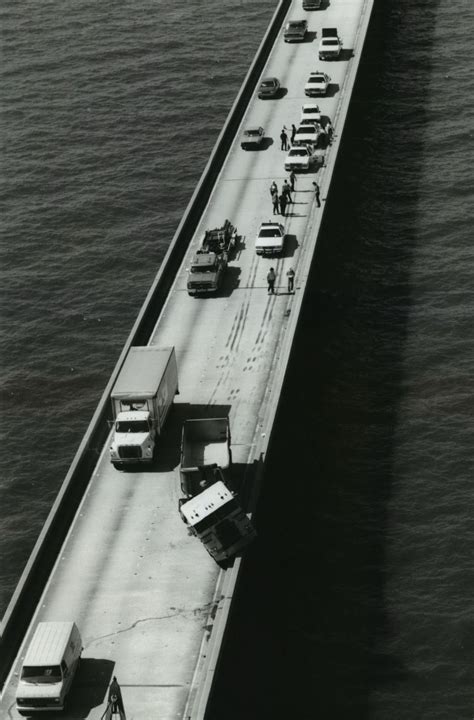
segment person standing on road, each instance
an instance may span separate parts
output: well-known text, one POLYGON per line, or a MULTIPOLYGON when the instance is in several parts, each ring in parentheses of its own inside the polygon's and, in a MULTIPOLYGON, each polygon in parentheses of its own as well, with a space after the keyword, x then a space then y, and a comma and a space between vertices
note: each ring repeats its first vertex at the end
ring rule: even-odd
POLYGON ((273 214, 279 214, 280 211, 279 202, 278 192, 274 192, 272 195, 273 210, 273 214))
POLYGON ((292 202, 291 193, 291 188, 289 184, 285 178, 282 188, 282 192, 285 196, 287 200, 288 204, 292 202))
POLYGON ((294 171, 292 170, 289 177, 290 181, 291 191, 295 192, 295 187, 296 175, 294 171))
POLYGON ((274 269, 271 267, 267 275, 268 290, 268 294, 275 294, 274 286, 276 279, 276 275, 274 269))
POLYGON ((293 124, 292 123, 291 140, 291 145, 293 145, 295 136, 296 134, 296 130, 297 130, 295 125, 293 124))
POLYGON ((280 212, 282 216, 285 216, 286 207, 287 203, 286 195, 282 192, 280 196, 279 197, 280 208, 280 212))
POLYGON ((277 185, 274 180, 270 187, 270 193, 273 198, 274 193, 278 194, 278 190, 277 185))
POLYGON ((321 206, 320 197, 320 190, 319 185, 315 182, 311 183, 313 184, 315 192, 315 197, 317 202, 317 206, 320 207, 321 206))
POLYGON ((281 150, 288 150, 288 137, 284 127, 283 128, 280 135, 281 143, 281 150))
POLYGON ((294 285, 295 273, 292 267, 289 267, 291 268, 287 271, 288 285, 288 293, 292 294, 294 287, 294 285))

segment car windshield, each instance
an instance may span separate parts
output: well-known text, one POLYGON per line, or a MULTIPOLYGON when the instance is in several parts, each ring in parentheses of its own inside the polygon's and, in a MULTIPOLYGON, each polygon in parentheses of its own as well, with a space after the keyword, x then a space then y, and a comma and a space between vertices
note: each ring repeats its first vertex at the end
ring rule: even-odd
POLYGON ((259 237, 281 237, 281 233, 279 229, 277 228, 265 228, 260 230, 259 237))
POLYGON ((267 88, 271 88, 275 86, 276 85, 275 81, 269 80, 267 81, 263 81, 262 83, 262 87, 267 88))
POLYGON ((333 39, 327 39, 323 41, 324 46, 325 45, 331 45, 338 46, 338 41, 333 39))
POLYGON ((60 666, 24 666, 20 678, 26 682, 42 684, 52 683, 56 683, 60 682, 62 678, 60 666))
POLYGON ((303 29, 305 26, 305 21, 296 21, 288 23, 287 28, 290 29, 303 29))
POLYGON ((307 150, 303 148, 292 148, 290 151, 290 155, 295 156, 299 156, 304 157, 302 156, 307 156, 307 150))
POLYGON ((194 266, 191 268, 191 272, 194 273, 210 273, 215 271, 215 266, 213 265, 200 265, 198 266, 194 266))
POLYGON ((118 433, 147 433, 149 430, 149 426, 146 420, 124 420, 116 422, 115 428, 118 433))
POLYGON ((318 114, 320 113, 318 105, 313 107, 309 107, 303 108, 303 114, 318 114))

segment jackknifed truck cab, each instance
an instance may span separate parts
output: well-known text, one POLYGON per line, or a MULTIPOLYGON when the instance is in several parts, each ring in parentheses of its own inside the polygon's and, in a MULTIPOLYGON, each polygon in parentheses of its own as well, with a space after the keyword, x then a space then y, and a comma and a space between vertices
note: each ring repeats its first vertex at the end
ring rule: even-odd
POLYGON ((71 688, 74 676, 78 667, 82 650, 82 640, 78 629, 75 623, 70 621, 63 622, 39 622, 23 660, 16 696, 16 709, 22 715, 30 715, 42 712, 60 711, 64 709, 66 698, 71 688))
POLYGON ((180 471, 181 490, 184 496, 180 501, 180 513, 191 532, 201 540, 212 557, 218 562, 226 561, 246 546, 256 535, 250 520, 241 507, 237 494, 233 491, 231 473, 232 464, 230 426, 228 418, 211 418, 184 421, 182 435, 180 471))
POLYGON ((174 347, 160 348, 155 346, 131 347, 111 393, 113 419, 113 434, 110 446, 110 458, 112 463, 118 467, 134 463, 151 463, 155 454, 155 447, 173 403, 175 394, 179 393, 177 365, 174 347))

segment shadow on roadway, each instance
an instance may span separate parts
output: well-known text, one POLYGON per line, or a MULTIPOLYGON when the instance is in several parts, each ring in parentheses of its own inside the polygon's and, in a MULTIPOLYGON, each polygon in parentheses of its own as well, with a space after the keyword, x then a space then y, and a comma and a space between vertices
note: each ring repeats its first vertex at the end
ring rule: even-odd
MULTIPOLYGON (((65 710, 65 715, 72 720, 86 718, 93 709, 103 704, 105 712, 107 700, 107 693, 113 674, 115 663, 111 660, 91 658, 82 658, 70 694, 67 699, 65 710)), ((51 713, 47 719, 51 717, 58 718, 58 713, 51 713)), ((37 715, 46 720, 46 715, 42 713, 37 715)))

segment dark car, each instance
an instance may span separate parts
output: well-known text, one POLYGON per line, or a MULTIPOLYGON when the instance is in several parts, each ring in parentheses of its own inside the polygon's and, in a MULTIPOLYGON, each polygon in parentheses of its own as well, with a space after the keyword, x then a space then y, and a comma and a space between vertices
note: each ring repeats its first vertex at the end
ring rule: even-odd
POLYGON ((253 149, 257 149, 261 148, 265 135, 264 129, 261 127, 247 127, 244 131, 241 141, 241 145, 242 149, 246 150, 253 149))
POLYGON ((280 83, 278 79, 274 77, 268 77, 263 79, 259 87, 258 92, 258 97, 263 99, 264 98, 273 98, 277 96, 279 92, 280 88, 280 83))
POLYGON ((305 38, 307 30, 307 20, 297 20, 295 21, 289 21, 286 25, 284 31, 284 38, 285 42, 294 42, 303 41, 305 38))

